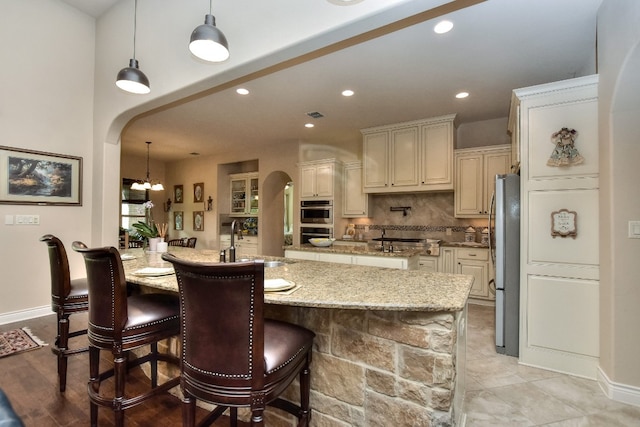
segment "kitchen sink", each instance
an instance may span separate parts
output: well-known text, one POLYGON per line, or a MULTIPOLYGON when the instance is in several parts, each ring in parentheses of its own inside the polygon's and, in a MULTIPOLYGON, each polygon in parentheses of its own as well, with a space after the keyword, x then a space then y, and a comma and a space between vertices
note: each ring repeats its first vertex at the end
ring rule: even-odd
POLYGON ((280 267, 286 265, 286 263, 282 261, 265 261, 264 263, 264 267, 267 268, 280 267))

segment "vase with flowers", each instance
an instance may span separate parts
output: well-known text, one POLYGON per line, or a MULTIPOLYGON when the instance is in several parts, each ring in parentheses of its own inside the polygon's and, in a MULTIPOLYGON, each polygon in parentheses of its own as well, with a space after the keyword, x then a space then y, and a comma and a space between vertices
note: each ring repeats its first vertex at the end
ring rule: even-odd
POLYGON ((146 212, 146 221, 144 222, 140 221, 131 225, 135 228, 137 236, 145 241, 145 246, 148 246, 150 251, 154 252, 157 251, 157 243, 163 240, 167 229, 166 224, 163 224, 160 229, 157 226, 153 220, 151 210, 154 206, 151 201, 147 201, 144 205, 146 212))

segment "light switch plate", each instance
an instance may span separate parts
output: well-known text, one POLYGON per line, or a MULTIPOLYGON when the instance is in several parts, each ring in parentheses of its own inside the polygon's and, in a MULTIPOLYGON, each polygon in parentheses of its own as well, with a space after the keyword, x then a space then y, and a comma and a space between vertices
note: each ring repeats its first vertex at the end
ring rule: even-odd
POLYGON ((629 233, 628 237, 631 238, 635 238, 640 239, 640 221, 629 221, 629 233))
POLYGON ((14 223, 14 219, 13 215, 5 215, 5 225, 13 225, 14 223))

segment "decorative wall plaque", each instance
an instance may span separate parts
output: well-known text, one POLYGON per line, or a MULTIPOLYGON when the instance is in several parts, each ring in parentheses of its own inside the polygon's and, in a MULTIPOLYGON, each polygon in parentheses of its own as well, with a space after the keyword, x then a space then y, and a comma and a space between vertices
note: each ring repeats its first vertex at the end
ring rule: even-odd
POLYGON ((554 239, 556 236, 565 237, 570 236, 575 239, 577 235, 577 213, 574 211, 570 211, 566 209, 560 209, 562 210, 551 212, 551 235, 554 239))

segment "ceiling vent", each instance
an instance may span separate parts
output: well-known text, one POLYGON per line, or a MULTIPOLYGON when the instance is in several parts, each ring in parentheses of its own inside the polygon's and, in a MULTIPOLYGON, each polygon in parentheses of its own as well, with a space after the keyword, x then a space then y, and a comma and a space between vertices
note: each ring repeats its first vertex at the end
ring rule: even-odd
POLYGON ((322 113, 318 112, 308 112, 307 115, 312 118, 317 119, 324 117, 324 115, 322 113))

